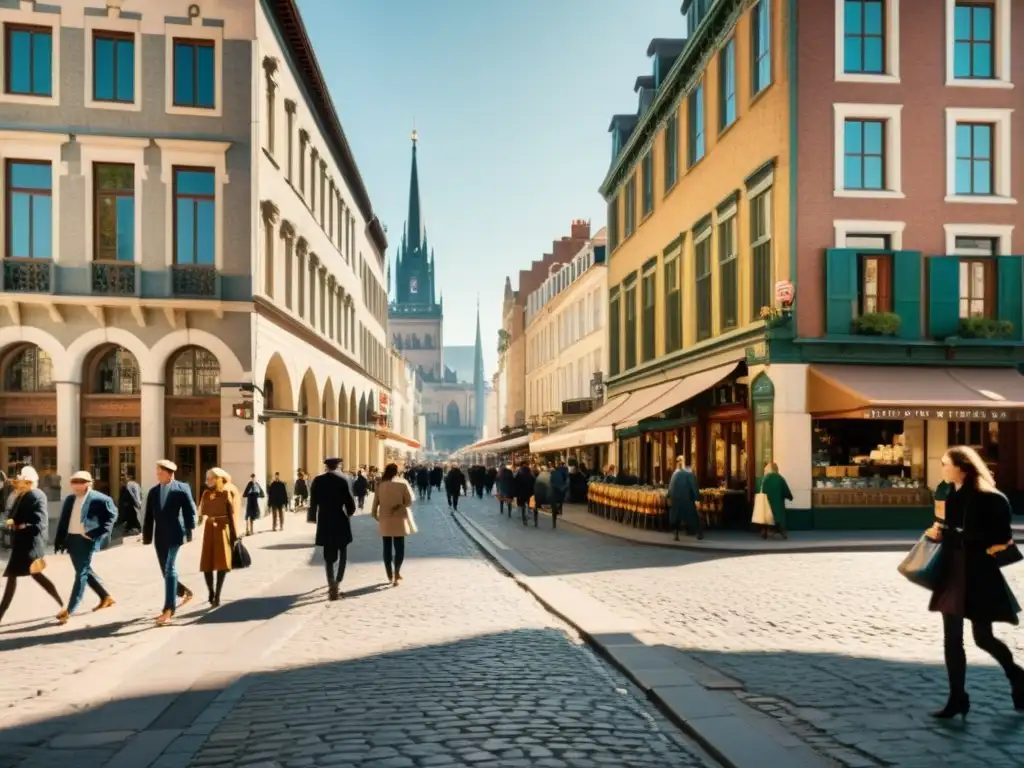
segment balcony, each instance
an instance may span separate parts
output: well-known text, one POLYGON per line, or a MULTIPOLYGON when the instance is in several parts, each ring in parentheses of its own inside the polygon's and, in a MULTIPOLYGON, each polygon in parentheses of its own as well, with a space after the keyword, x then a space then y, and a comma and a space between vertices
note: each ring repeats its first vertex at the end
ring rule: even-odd
POLYGON ((4 292, 15 293, 46 294, 52 293, 54 289, 54 263, 48 259, 23 259, 9 258, 4 260, 3 265, 2 288, 4 292))
POLYGON ((219 281, 216 268, 211 265, 173 265, 172 270, 172 293, 175 297, 184 298, 216 298, 219 294, 219 281))
POLYGON ((109 296, 138 296, 138 266, 133 263, 101 261, 94 261, 91 265, 91 290, 93 294, 109 296))

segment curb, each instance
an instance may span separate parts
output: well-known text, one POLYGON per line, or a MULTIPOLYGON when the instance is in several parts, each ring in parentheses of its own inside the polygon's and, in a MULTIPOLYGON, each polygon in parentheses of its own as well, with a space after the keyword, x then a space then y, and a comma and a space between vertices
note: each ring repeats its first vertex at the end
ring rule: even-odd
MULTIPOLYGON (((751 768, 765 764, 761 762, 738 761, 726 755, 724 751, 715 744, 716 739, 681 715, 650 681, 642 676, 642 670, 633 669, 577 621, 540 594, 531 584, 532 579, 507 560, 492 543, 488 534, 477 527, 475 523, 461 512, 454 512, 452 516, 459 527, 486 557, 552 614, 569 626, 599 655, 641 691, 673 725, 692 739, 724 768, 751 768)), ((809 764, 803 765, 791 754, 784 764, 792 768, 808 768, 809 764)), ((808 746, 817 761, 814 765, 826 765, 822 758, 808 746)), ((757 713, 751 712, 751 718, 755 717, 757 713)))

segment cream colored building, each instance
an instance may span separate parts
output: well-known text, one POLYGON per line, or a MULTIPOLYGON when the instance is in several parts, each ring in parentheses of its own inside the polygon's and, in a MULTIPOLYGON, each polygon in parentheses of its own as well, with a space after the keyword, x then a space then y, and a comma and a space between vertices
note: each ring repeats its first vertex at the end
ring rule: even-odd
POLYGON ((412 364, 393 346, 390 350, 391 368, 391 388, 387 410, 388 427, 392 434, 384 440, 385 462, 392 461, 402 463, 413 459, 421 454, 424 438, 421 426, 424 422, 422 415, 422 385, 412 364))
POLYGON ((525 324, 526 364, 526 422, 542 429, 555 426, 562 421, 564 401, 590 399, 592 382, 596 374, 607 375, 607 352, 605 326, 605 309, 607 305, 607 287, 605 257, 605 233, 603 229, 568 262, 552 265, 549 277, 527 298, 525 324))

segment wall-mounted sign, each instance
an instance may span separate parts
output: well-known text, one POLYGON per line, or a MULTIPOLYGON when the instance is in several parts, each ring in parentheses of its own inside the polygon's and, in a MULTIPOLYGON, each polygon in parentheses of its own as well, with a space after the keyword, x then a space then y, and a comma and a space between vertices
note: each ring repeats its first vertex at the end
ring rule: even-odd
POLYGON ((1020 420, 1023 412, 1018 410, 989 408, 943 407, 881 407, 864 409, 864 417, 868 419, 883 420, 941 420, 964 421, 1007 421, 1020 420))

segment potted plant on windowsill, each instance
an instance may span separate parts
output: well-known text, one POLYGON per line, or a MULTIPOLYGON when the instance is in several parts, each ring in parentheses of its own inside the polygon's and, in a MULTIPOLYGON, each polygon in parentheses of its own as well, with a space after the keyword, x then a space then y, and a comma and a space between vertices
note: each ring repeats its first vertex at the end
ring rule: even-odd
POLYGON ((962 318, 959 323, 957 337, 963 339, 1006 339, 1012 336, 1014 329, 1013 322, 978 316, 973 316, 966 318, 962 318))
POLYGON ((852 326, 853 332, 858 335, 873 336, 895 336, 899 331, 901 324, 901 316, 891 312, 870 312, 865 313, 854 319, 852 326))
POLYGON ((792 320, 793 315, 790 307, 770 307, 766 306, 761 308, 760 313, 760 318, 765 321, 765 329, 770 329, 788 327, 792 320))

